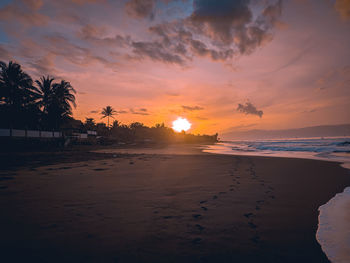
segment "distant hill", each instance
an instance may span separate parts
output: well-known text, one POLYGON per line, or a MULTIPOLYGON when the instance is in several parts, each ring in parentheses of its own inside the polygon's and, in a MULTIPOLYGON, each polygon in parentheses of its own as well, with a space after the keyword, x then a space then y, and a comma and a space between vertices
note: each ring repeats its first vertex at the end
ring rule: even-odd
POLYGON ((257 130, 259 129, 244 131, 234 131, 222 134, 221 136, 221 140, 248 139, 266 139, 289 138, 316 137, 341 136, 350 136, 350 124, 343 124, 341 125, 329 125, 315 126, 295 129, 277 130, 257 130))

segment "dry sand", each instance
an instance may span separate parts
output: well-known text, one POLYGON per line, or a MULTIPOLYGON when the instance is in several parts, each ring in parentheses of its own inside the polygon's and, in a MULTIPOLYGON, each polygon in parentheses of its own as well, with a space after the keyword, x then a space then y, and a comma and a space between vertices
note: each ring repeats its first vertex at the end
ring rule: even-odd
POLYGON ((0 172, 0 262, 6 262, 293 262, 328 262, 315 238, 317 226, 318 208, 338 192, 350 185, 350 177, 347 171, 335 163, 311 160, 280 158, 251 157, 204 154, 192 149, 188 152, 180 152, 160 154, 155 151, 137 155, 107 155, 108 159, 90 158, 80 162, 65 163, 0 172))

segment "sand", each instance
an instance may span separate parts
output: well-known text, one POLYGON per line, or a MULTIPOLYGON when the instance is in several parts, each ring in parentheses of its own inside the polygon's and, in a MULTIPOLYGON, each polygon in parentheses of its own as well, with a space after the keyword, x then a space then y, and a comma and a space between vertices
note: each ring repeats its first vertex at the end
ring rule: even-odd
POLYGON ((70 158, 72 163, 66 158, 56 158, 59 163, 47 165, 40 163, 34 166, 27 163, 14 169, 1 171, 0 180, 0 261, 9 262, 206 262, 328 262, 315 237, 318 220, 318 208, 350 184, 349 172, 335 163, 313 160, 204 154, 193 148, 189 151, 160 152, 147 149, 147 153, 128 151, 118 155, 111 151, 93 155, 81 154, 86 157, 70 158))

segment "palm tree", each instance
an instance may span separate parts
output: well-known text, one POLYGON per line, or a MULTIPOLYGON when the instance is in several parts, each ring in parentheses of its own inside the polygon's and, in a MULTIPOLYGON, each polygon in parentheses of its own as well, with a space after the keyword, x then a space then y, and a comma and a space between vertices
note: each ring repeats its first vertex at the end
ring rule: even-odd
POLYGON ((12 127, 13 122, 18 122, 19 125, 23 125, 26 120, 23 116, 28 108, 33 109, 36 107, 35 103, 38 96, 38 91, 33 85, 32 78, 28 74, 24 72, 19 64, 12 61, 7 64, 1 61, 0 62, 0 104, 6 113, 9 123, 12 127))
POLYGON ((62 113, 65 117, 72 114, 72 104, 75 109, 76 105, 75 100, 75 96, 74 94, 76 93, 75 89, 71 86, 70 82, 64 81, 66 80, 61 80, 61 82, 60 83, 54 84, 53 88, 54 90, 54 101, 56 101, 61 109, 64 110, 62 113))
POLYGON ((92 118, 86 118, 85 121, 84 125, 87 130, 94 130, 96 126, 95 120, 92 118))
POLYGON ((53 86, 53 84, 54 78, 50 78, 50 76, 47 76, 46 79, 43 75, 40 79, 35 81, 38 87, 40 98, 39 104, 45 114, 49 113, 47 111, 52 101, 54 91, 53 86))
POLYGON ((42 107, 46 125, 50 128, 59 128, 59 127, 63 120, 70 116, 72 113, 72 105, 76 108, 75 99, 75 94, 76 92, 69 82, 63 80, 59 83, 53 83, 54 79, 49 76, 43 77, 36 81, 39 90, 40 98, 39 105, 42 107))
POLYGON ((105 106, 107 107, 103 108, 101 114, 103 115, 102 119, 103 118, 107 117, 107 126, 109 129, 109 120, 110 116, 112 119, 115 112, 116 114, 116 111, 110 106, 105 106))
POLYGON ((60 81, 62 82, 53 84, 53 96, 51 100, 51 104, 49 110, 50 111, 49 115, 51 115, 54 117, 56 129, 57 127, 58 129, 63 120, 68 118, 71 117, 72 113, 72 105, 75 109, 76 105, 75 100, 75 96, 74 94, 76 93, 75 89, 71 86, 70 82, 64 81, 66 80, 62 80, 60 81))

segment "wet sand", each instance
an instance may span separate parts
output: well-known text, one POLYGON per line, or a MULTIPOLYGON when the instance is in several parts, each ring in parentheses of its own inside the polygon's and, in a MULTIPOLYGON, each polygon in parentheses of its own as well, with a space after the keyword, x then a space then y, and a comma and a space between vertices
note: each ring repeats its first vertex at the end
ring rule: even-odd
POLYGON ((204 154, 196 150, 174 154, 150 152, 146 154, 116 154, 110 153, 103 158, 77 158, 76 162, 45 165, 28 166, 0 173, 0 261, 7 262, 201 262, 328 262, 315 237, 318 220, 318 208, 350 184, 350 172, 335 163, 313 160, 204 154))

